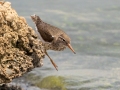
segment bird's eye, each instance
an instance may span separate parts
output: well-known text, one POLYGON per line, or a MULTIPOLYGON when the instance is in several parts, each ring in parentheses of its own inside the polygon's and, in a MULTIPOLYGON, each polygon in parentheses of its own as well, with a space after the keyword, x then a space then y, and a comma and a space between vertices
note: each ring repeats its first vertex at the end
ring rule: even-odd
POLYGON ((62 37, 62 41, 66 41, 63 39, 62 37))
POLYGON ((65 42, 65 39, 61 37, 59 37, 61 41, 65 42))

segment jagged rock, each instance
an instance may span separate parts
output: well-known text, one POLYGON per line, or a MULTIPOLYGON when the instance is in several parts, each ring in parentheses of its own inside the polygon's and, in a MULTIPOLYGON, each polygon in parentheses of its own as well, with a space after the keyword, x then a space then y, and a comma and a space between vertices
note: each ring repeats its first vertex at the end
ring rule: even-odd
POLYGON ((0 2, 0 84, 12 82, 10 81, 15 78, 20 76, 26 72, 30 71, 34 68, 42 65, 43 64, 42 61, 45 55, 45 50, 43 45, 41 41, 38 40, 37 36, 32 28, 28 26, 25 19, 24 18, 19 16, 13 8, 11 8, 11 3, 9 2, 0 2))
POLYGON ((2 86, 1 84, 0 90, 23 90, 20 86, 10 85, 3 84, 2 86))

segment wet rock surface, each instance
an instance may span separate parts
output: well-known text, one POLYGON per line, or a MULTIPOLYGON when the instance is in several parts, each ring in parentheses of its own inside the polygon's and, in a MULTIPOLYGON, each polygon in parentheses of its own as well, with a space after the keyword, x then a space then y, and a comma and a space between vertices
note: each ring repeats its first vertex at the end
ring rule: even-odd
POLYGON ((42 61, 45 55, 44 51, 45 51, 44 47, 41 41, 38 40, 37 36, 32 28, 27 25, 26 21, 23 17, 19 16, 13 8, 11 8, 11 3, 9 2, 0 2, 0 84, 7 83, 11 82, 12 80, 13 79, 22 75, 27 72, 31 71, 33 68, 42 66, 43 65, 42 61))
POLYGON ((0 90, 23 90, 21 87, 13 85, 9 85, 3 84, 0 88, 0 90))

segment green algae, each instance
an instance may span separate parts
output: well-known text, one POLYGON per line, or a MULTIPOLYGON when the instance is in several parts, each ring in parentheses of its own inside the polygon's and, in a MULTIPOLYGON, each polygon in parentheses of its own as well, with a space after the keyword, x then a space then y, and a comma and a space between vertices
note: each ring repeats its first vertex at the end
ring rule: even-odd
POLYGON ((54 90, 66 90, 65 83, 63 77, 57 76, 49 76, 42 79, 42 80, 37 82, 36 84, 35 82, 35 85, 41 88, 49 89, 54 90))

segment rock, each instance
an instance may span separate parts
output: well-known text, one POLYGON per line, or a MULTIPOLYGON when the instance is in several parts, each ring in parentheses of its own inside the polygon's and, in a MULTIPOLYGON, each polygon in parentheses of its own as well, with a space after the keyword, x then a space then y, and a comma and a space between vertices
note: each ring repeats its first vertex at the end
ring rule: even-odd
POLYGON ((37 36, 34 31, 26 22, 25 18, 18 15, 14 9, 12 8, 11 7, 11 3, 9 2, 4 2, 0 1, 0 84, 7 83, 11 82, 12 80, 13 79, 22 75, 27 72, 31 71, 34 68, 39 66, 39 67, 43 65, 43 63, 42 61, 45 55, 45 50, 43 45, 41 41, 39 40, 38 40, 37 36))
POLYGON ((23 90, 21 87, 13 85, 9 85, 3 84, 0 88, 0 90, 23 90))

